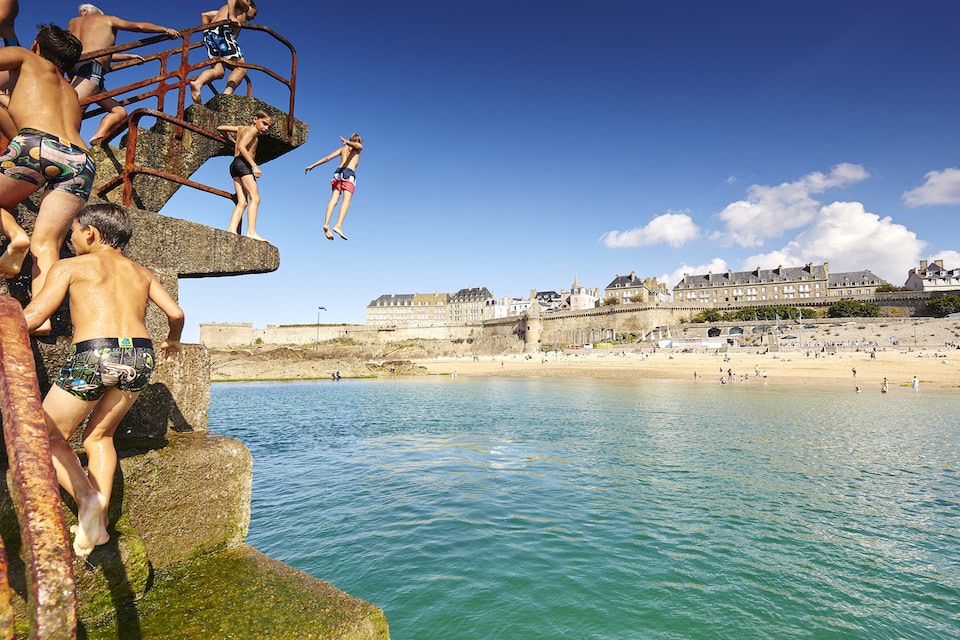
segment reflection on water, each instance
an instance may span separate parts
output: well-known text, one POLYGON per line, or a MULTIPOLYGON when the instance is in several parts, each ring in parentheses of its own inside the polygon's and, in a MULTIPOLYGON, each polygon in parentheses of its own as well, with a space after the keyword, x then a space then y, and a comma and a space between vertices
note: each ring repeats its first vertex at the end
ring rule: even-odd
POLYGON ((895 390, 886 396, 781 386, 575 380, 457 379, 214 385, 210 428, 241 438, 253 452, 255 468, 251 545, 386 609, 393 638, 746 638, 831 637, 948 638, 960 634, 960 443, 956 423, 960 400, 946 392, 895 390))

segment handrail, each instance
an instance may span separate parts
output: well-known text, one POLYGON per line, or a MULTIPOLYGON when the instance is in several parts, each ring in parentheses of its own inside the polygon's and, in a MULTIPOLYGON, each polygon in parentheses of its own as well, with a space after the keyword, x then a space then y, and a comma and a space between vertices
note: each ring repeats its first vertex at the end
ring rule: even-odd
MULTIPOLYGON (((189 42, 193 34, 230 22, 226 20, 188 28, 180 31, 181 46, 143 56, 143 61, 118 63, 113 70, 122 69, 156 60, 160 62, 160 72, 154 76, 82 99, 80 104, 85 107, 106 98, 113 98, 124 106, 156 97, 158 111, 164 111, 166 94, 171 91, 177 90, 177 103, 174 116, 183 121, 188 94, 187 83, 190 74, 217 64, 221 59, 210 59, 194 64, 189 64, 189 51, 202 46, 202 42, 189 42), (118 97, 154 84, 154 89, 121 99, 118 97), (170 58, 180 54, 179 65, 172 67, 170 58)), ((296 50, 290 42, 266 26, 247 23, 241 29, 263 31, 285 46, 291 53, 291 65, 289 79, 284 77, 263 66, 246 62, 230 61, 231 65, 263 72, 287 87, 289 94, 289 103, 287 115, 286 141, 290 141, 293 135, 295 95, 296 91, 297 57, 296 50)), ((83 61, 92 59, 108 54, 126 52, 170 39, 172 36, 159 35, 83 54, 79 60, 83 61)), ((84 119, 105 113, 103 109, 94 109, 84 115, 84 119)), ((247 96, 252 96, 251 82, 247 78, 247 96)), ((116 136, 120 131, 110 132, 109 140, 116 136)))
POLYGON ((0 298, 0 407, 3 419, 3 431, 10 471, 10 490, 20 524, 22 551, 26 569, 31 638, 75 638, 77 625, 76 597, 69 541, 41 403, 34 358, 20 304, 15 299, 4 296, 0 298))
POLYGON ((142 117, 149 116, 170 122, 207 138, 228 144, 233 142, 221 135, 213 133, 184 120, 179 119, 157 110, 141 108, 128 115, 129 131, 124 165, 116 177, 107 182, 98 189, 97 195, 101 198, 121 184, 123 185, 121 201, 124 206, 130 206, 133 194, 132 177, 140 174, 156 176, 233 200, 235 195, 226 191, 202 184, 163 170, 137 165, 135 161, 136 146, 139 128, 137 124, 142 117))

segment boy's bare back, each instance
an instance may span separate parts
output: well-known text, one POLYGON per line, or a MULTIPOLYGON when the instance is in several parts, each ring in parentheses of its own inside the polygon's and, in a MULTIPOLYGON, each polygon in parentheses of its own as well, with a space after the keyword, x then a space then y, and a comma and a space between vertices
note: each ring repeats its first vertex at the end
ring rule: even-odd
POLYGON ((121 337, 150 338, 145 322, 148 301, 153 301, 167 316, 170 321, 171 336, 167 340, 179 341, 183 315, 180 307, 149 270, 124 256, 120 249, 101 242, 100 232, 93 226, 81 227, 80 222, 74 221, 72 239, 77 256, 61 260, 52 266, 44 286, 24 310, 28 328, 33 329, 55 312, 68 293, 74 343, 92 339, 121 337))
POLYGON ((0 68, 10 69, 12 80, 16 83, 10 94, 8 111, 19 129, 32 128, 67 140, 82 149, 87 148, 79 134, 82 113, 76 91, 65 79, 61 71, 51 62, 21 47, 5 47, 0 50, 0 68))

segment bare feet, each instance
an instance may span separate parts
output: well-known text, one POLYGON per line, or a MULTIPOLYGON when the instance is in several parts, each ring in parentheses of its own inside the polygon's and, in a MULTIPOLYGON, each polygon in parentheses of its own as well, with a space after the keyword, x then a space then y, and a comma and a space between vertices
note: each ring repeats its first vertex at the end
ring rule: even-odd
POLYGON ((249 233, 248 232, 247 237, 257 240, 267 242, 267 240, 254 232, 253 233, 249 233))
POLYGON ((348 240, 347 236, 344 235, 342 231, 339 227, 334 227, 333 231, 339 235, 343 240, 348 240))
POLYGON ((0 258, 0 274, 5 278, 13 278, 20 274, 23 264, 23 260, 28 252, 30 247, 30 237, 25 233, 18 233, 13 237, 11 237, 8 245, 5 251, 0 258))
POLYGON ((92 147, 100 145, 104 138, 100 137, 94 137, 96 138, 92 138, 89 142, 89 146, 92 147))
POLYGON ((239 231, 236 229, 227 229, 228 233, 230 233, 234 235, 239 235, 239 231))
POLYGON ((202 87, 198 87, 195 83, 196 83, 196 79, 188 81, 190 92, 193 102, 199 104, 201 100, 201 91, 202 87))
POLYGON ((328 240, 334 240, 334 237, 330 231, 329 227, 325 226, 323 227, 324 233, 325 235, 328 240))
POLYGON ((103 495, 97 492, 95 498, 78 505, 78 525, 71 527, 71 532, 75 534, 73 546, 74 552, 78 558, 83 559, 90 555, 94 548, 109 541, 109 535, 103 523, 103 515, 106 510, 106 501, 103 495))

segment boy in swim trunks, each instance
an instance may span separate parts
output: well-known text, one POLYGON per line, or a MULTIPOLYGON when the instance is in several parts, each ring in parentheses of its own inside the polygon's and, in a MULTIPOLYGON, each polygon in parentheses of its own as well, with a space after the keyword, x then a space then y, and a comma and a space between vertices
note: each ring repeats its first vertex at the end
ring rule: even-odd
MULTIPOLYGON (((19 11, 18 0, 0 0, 0 47, 20 46, 15 30, 15 21, 19 11)), ((3 70, 0 74, 0 132, 5 138, 9 139, 16 135, 17 130, 6 110, 9 95, 10 73, 3 70)))
POLYGON ((216 64, 200 73, 198 77, 189 81, 191 96, 195 103, 200 103, 202 88, 211 82, 222 78, 225 74, 224 65, 230 67, 231 71, 227 79, 227 86, 222 93, 231 95, 246 75, 246 69, 232 65, 225 60, 233 60, 243 63, 244 57, 237 40, 242 25, 256 16, 258 8, 254 0, 227 0, 227 4, 223 5, 219 10, 201 13, 201 24, 207 24, 229 20, 230 23, 206 29, 203 33, 203 41, 210 59, 218 60, 216 64))
MULTIPOLYGON (((83 53, 95 52, 115 46, 118 30, 145 33, 161 33, 171 37, 179 37, 179 32, 173 29, 147 22, 133 22, 115 16, 105 15, 99 8, 92 4, 80 4, 79 15, 70 20, 67 30, 79 39, 83 47, 83 53)), ((100 93, 105 90, 104 75, 111 70, 111 63, 115 61, 136 60, 143 61, 142 57, 134 54, 119 53, 106 54, 81 62, 73 69, 71 82, 81 99, 100 93)), ((90 141, 91 146, 98 144, 118 125, 127 117, 127 110, 114 98, 107 97, 95 103, 107 112, 90 141)))
POLYGON ((121 254, 134 230, 126 209, 108 202, 84 207, 72 223, 72 242, 77 256, 60 260, 49 271, 46 284, 23 311, 28 329, 33 330, 55 312, 67 296, 74 329, 71 352, 43 401, 53 460, 59 482, 77 502, 79 524, 75 530, 74 553, 84 559, 95 547, 108 541, 107 514, 117 459, 112 437, 121 419, 133 405, 140 391, 148 385, 155 362, 154 350, 144 320, 150 300, 168 317, 169 334, 160 347, 169 358, 179 353, 184 316, 180 307, 149 270, 121 254), (83 445, 88 458, 88 473, 84 470, 68 439, 87 416, 91 416, 83 433, 83 445))
POLYGON ((340 163, 331 181, 332 193, 326 209, 325 218, 323 229, 326 237, 330 240, 334 239, 329 226, 333 211, 342 194, 343 199, 341 203, 337 222, 333 229, 342 239, 348 240, 342 231, 342 225, 350 205, 355 188, 356 180, 355 171, 358 165, 360 154, 363 148, 362 139, 359 134, 353 133, 349 140, 340 137, 343 146, 313 164, 306 167, 305 173, 330 160, 339 157, 340 163))
MULTIPOLYGON (((10 71, 15 80, 10 96, 8 110, 19 131, 0 158, 0 231, 10 240, 0 259, 0 275, 10 279, 19 273, 28 250, 33 256, 32 292, 35 296, 42 288, 46 274, 59 257, 60 249, 73 219, 90 195, 96 169, 79 134, 82 113, 76 92, 64 78, 64 74, 75 65, 83 47, 76 37, 54 25, 42 25, 30 50, 19 47, 0 48, 0 71, 10 71), (31 239, 10 212, 23 200, 39 189, 44 190, 31 239)), ((48 322, 38 332, 50 332, 48 322)))
POLYGON ((256 179, 261 177, 262 173, 255 160, 256 152, 259 136, 265 133, 273 124, 273 120, 264 110, 258 110, 253 117, 251 125, 242 126, 222 125, 217 127, 218 131, 236 133, 234 159, 230 166, 230 174, 233 180, 236 196, 236 205, 232 213, 228 228, 229 233, 239 234, 244 210, 249 206, 247 236, 257 240, 266 241, 256 231, 256 222, 260 198, 256 179))

